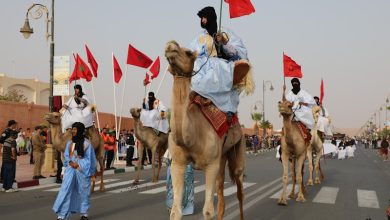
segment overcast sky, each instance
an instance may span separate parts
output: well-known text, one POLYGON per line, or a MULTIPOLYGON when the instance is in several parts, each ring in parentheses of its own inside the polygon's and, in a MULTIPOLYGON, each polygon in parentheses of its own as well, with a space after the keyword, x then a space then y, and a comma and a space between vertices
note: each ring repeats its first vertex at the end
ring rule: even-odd
MULTIPOLYGON (((282 123, 277 110, 277 102, 281 99, 283 82, 282 63, 283 51, 302 66, 303 77, 301 81, 302 87, 314 96, 319 94, 320 80, 324 78, 325 90, 324 104, 330 112, 334 126, 341 128, 361 127, 385 101, 389 94, 390 70, 390 27, 390 0, 334 0, 320 1, 298 0, 275 0, 269 1, 251 0, 257 12, 251 15, 233 19, 229 19, 227 3, 223 4, 222 25, 230 28, 242 38, 247 47, 250 60, 253 66, 256 89, 254 96, 240 98, 239 115, 241 122, 247 126, 252 126, 250 115, 255 103, 263 98, 262 81, 267 80, 271 81, 275 90, 265 92, 265 117, 272 122, 279 129, 282 123)), ((174 39, 183 45, 188 45, 201 29, 197 11, 206 6, 214 6, 219 15, 219 0, 152 0, 132 1, 118 0, 114 1, 92 0, 55 0, 55 55, 70 55, 76 51, 85 59, 84 43, 87 43, 99 64, 99 76, 94 82, 98 108, 105 112, 114 112, 111 58, 111 53, 114 52, 124 72, 128 45, 130 43, 153 59, 160 55, 162 62, 162 73, 167 64, 163 54, 166 41, 174 39)), ((35 2, 28 0, 2 0, 0 10, 0 73, 20 78, 37 78, 43 81, 49 82, 49 46, 44 37, 45 28, 44 19, 36 20, 30 19, 30 24, 34 29, 34 34, 26 41, 18 31, 24 23, 26 10, 33 3, 40 3, 51 7, 51 1, 43 0, 35 2)), ((123 116, 129 116, 129 107, 139 106, 144 93, 142 82, 145 70, 129 65, 123 112, 123 116)), ((169 106, 171 93, 172 77, 168 74, 157 97, 169 106)), ((117 107, 119 110, 124 80, 117 87, 117 107)), ((84 83, 88 95, 92 97, 90 85, 84 83)), ((290 79, 286 78, 287 88, 291 88, 290 79)), ((157 87, 158 81, 152 87, 157 87)))

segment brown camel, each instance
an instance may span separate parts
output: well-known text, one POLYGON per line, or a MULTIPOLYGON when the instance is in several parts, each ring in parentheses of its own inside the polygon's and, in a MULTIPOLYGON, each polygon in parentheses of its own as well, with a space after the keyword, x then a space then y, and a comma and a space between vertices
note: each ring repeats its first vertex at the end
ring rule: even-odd
MULTIPOLYGON (((52 143, 54 148, 59 151, 64 152, 66 147, 66 143, 71 140, 72 136, 71 130, 69 129, 64 133, 62 132, 61 119, 61 114, 57 112, 53 112, 45 114, 45 119, 50 125, 50 131, 52 143)), ((100 174, 101 178, 100 187, 100 191, 104 191, 105 189, 103 181, 104 166, 103 162, 104 150, 104 142, 97 129, 94 126, 86 129, 86 133, 90 140, 92 145, 95 149, 96 159, 99 163, 100 168, 100 172, 95 174, 92 178, 92 183, 91 192, 95 192, 94 191, 96 176, 100 174)))
POLYGON ((141 143, 138 150, 139 157, 139 162, 137 166, 138 170, 136 179, 134 180, 134 184, 138 184, 139 182, 141 170, 144 147, 149 148, 152 152, 152 159, 151 157, 153 175, 152 182, 156 182, 158 181, 161 168, 162 164, 162 158, 164 154, 168 147, 168 134, 160 132, 158 136, 153 128, 143 126, 140 120, 140 116, 141 108, 131 108, 130 112, 134 120, 134 130, 136 137, 141 143), (156 175, 155 168, 155 163, 156 155, 158 160, 158 170, 156 175))
MULTIPOLYGON (((220 138, 206 119, 197 105, 189 105, 189 95, 191 91, 191 81, 196 53, 184 48, 181 48, 176 41, 171 41, 166 44, 165 55, 170 65, 169 70, 173 76, 172 109, 170 124, 171 132, 169 136, 169 150, 172 156, 171 174, 172 174, 174 198, 173 204, 170 215, 170 219, 177 220, 182 218, 182 201, 184 181, 184 174, 187 164, 193 163, 194 169, 205 171, 205 201, 203 209, 203 213, 204 219, 212 219, 214 216, 214 194, 217 190, 218 200, 218 214, 217 219, 222 219, 225 211, 225 204, 223 192, 225 176, 225 168, 227 162, 231 181, 237 185, 237 196, 239 201, 240 219, 243 219, 243 181, 245 161, 245 143, 242 131, 239 124, 232 126, 224 136, 220 138)), ((249 66, 246 62, 246 65, 242 65, 235 69, 235 74, 239 70, 244 72, 249 70, 249 66)))
POLYGON ((303 164, 306 158, 307 146, 302 136, 296 123, 292 121, 293 114, 292 107, 292 103, 286 100, 283 92, 283 101, 278 103, 279 111, 283 118, 283 134, 281 138, 281 158, 283 166, 283 189, 280 198, 278 202, 279 205, 287 205, 286 192, 288 181, 288 169, 289 159, 293 160, 292 161, 292 175, 294 186, 293 184, 292 190, 289 197, 294 198, 295 196, 295 180, 300 187, 296 201, 303 202, 305 201, 304 194, 304 187, 302 183, 302 178, 303 164), (295 171, 295 165, 297 165, 297 170, 301 172, 295 171))
POLYGON ((321 157, 323 153, 323 143, 317 132, 317 124, 319 115, 320 107, 316 106, 312 108, 313 116, 315 122, 314 129, 312 129, 311 134, 312 136, 310 144, 308 148, 307 149, 307 156, 309 163, 309 176, 308 180, 307 185, 313 185, 313 162, 316 173, 316 177, 314 183, 316 184, 320 184, 322 179, 324 178, 324 176, 321 169, 320 162, 321 157), (313 160, 313 153, 315 153, 316 157, 314 161, 313 160))

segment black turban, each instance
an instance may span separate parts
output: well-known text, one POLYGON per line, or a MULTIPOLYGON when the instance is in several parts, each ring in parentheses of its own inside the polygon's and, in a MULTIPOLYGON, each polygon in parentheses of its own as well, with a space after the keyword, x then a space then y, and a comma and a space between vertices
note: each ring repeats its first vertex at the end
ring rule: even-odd
POLYGON ((78 155, 82 157, 84 157, 84 135, 85 127, 83 123, 79 122, 76 122, 72 124, 72 128, 77 128, 77 132, 75 136, 72 137, 72 142, 75 143, 75 150, 76 150, 78 155))
POLYGON ((218 26, 217 23, 217 16, 215 11, 213 7, 209 6, 207 6, 198 12, 197 14, 200 18, 205 17, 203 18, 207 18, 207 24, 205 25, 204 26, 201 22, 201 27, 207 30, 207 31, 211 36, 215 36, 213 35, 216 34, 218 26))
POLYGON ((298 94, 299 90, 300 92, 300 82, 298 78, 293 78, 291 81, 292 87, 293 87, 292 91, 295 95, 298 94))

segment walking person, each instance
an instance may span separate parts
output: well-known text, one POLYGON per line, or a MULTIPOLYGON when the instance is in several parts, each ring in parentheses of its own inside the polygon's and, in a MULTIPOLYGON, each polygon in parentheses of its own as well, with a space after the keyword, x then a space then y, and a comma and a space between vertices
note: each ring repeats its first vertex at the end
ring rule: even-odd
MULTIPOLYGON (((1 152, 3 144, 4 144, 5 140, 9 138, 10 137, 10 133, 12 130, 16 130, 17 124, 18 123, 14 120, 9 120, 7 126, 7 127, 2 133, 0 137, 0 152, 1 152)), ((3 165, 2 165, 0 173, 0 182, 3 182, 3 172, 4 168, 3 165)))
POLYGON ((3 147, 3 153, 2 166, 4 167, 3 174, 3 188, 0 190, 7 192, 14 192, 18 191, 17 189, 13 189, 12 187, 15 177, 17 154, 16 150, 16 146, 17 144, 15 139, 18 137, 18 132, 14 130, 10 131, 10 137, 5 140, 3 147))
POLYGON ((387 161, 388 159, 388 151, 389 143, 385 137, 384 136, 381 142, 381 150, 383 158, 383 161, 387 161))
POLYGON ((64 164, 63 181, 60 190, 54 203, 53 210, 57 215, 59 220, 68 219, 71 214, 78 213, 81 215, 80 220, 88 220, 88 211, 90 207, 90 197, 91 187, 90 178, 95 174, 96 168, 96 164, 95 153, 93 147, 88 139, 86 139, 84 135, 85 127, 81 122, 75 122, 72 126, 72 140, 67 143, 64 155, 64 164))
POLYGON ((129 134, 127 134, 126 141, 126 149, 127 147, 126 154, 126 166, 135 166, 132 163, 133 158, 134 154, 135 140, 134 134, 134 130, 132 129, 131 129, 129 134))

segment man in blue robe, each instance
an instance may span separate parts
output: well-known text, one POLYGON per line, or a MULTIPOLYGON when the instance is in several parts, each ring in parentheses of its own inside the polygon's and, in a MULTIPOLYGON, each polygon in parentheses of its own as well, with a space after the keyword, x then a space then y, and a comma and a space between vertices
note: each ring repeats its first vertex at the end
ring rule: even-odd
POLYGON ((91 187, 90 180, 91 176, 95 174, 96 170, 96 159, 94 149, 89 140, 84 137, 85 126, 80 122, 75 122, 72 126, 72 140, 67 143, 64 155, 64 162, 63 169, 65 169, 63 176, 63 182, 54 204, 53 211, 57 214, 58 218, 56 219, 68 219, 72 213, 81 213, 81 219, 84 220, 88 219, 88 212, 90 205, 90 195, 91 187))
POLYGON ((236 113, 239 102, 239 91, 233 87, 233 76, 235 65, 235 61, 242 60, 248 61, 247 50, 241 39, 230 30, 223 28, 218 32, 217 17, 214 8, 209 6, 202 9, 202 10, 197 13, 201 20, 201 27, 205 29, 192 42, 189 47, 190 50, 197 51, 198 56, 193 67, 196 74, 192 78, 192 90, 193 90, 202 96, 209 99, 222 111, 229 114, 236 113))

